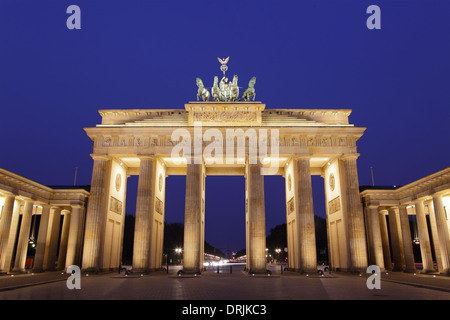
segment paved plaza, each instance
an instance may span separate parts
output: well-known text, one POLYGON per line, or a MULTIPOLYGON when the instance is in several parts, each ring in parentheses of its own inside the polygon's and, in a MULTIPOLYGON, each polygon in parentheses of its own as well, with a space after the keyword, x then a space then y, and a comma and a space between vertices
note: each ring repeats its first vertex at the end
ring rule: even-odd
POLYGON ((178 276, 174 267, 167 272, 156 272, 149 274, 134 274, 126 275, 122 273, 82 274, 80 279, 81 289, 68 289, 66 284, 69 274, 61 272, 49 272, 38 274, 0 276, 0 300, 167 300, 251 300, 255 301, 268 300, 450 300, 450 278, 438 275, 408 274, 400 272, 381 273, 381 289, 368 289, 366 283, 370 274, 326 273, 322 276, 317 274, 311 275, 302 275, 286 271, 282 272, 277 266, 272 266, 272 275, 249 275, 239 268, 230 269, 226 267, 219 270, 212 268, 197 276, 186 275, 178 276))

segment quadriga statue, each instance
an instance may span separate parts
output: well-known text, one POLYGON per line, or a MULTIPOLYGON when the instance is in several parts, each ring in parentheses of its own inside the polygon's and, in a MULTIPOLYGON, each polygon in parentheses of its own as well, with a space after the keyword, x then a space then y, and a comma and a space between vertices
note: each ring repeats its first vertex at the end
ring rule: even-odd
POLYGON ((249 82, 248 88, 243 92, 242 96, 242 100, 245 101, 250 101, 253 97, 253 102, 255 99, 255 88, 254 88, 256 80, 256 77, 252 77, 250 81, 249 82))
POLYGON ((210 95, 209 91, 205 88, 201 79, 200 78, 196 78, 196 83, 198 87, 197 96, 197 100, 198 102, 200 98, 204 101, 208 101, 210 97, 210 95))

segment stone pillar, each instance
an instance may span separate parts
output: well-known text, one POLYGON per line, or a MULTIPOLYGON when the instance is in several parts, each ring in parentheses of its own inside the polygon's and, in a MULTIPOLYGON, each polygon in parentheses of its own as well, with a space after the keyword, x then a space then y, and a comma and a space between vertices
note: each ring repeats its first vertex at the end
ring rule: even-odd
POLYGON ((294 177, 295 191, 294 200, 296 204, 296 216, 298 235, 298 245, 300 261, 299 270, 302 273, 313 273, 317 272, 317 259, 315 233, 313 201, 310 166, 310 161, 309 157, 299 157, 294 160, 294 177))
POLYGON ((48 229, 50 210, 50 205, 44 204, 42 207, 41 219, 40 220, 39 231, 37 241, 34 261, 33 268, 33 272, 44 272, 44 259, 48 229))
POLYGON ((58 244, 60 227, 61 213, 61 208, 54 207, 50 216, 49 228, 47 236, 45 253, 44 258, 44 269, 47 271, 55 271, 56 269, 55 263, 57 259, 57 248, 58 244))
POLYGON ((66 259, 68 243, 69 234, 69 230, 72 218, 71 216, 71 212, 67 210, 64 210, 65 214, 63 214, 63 222, 61 235, 60 240, 60 245, 58 257, 58 261, 57 270, 62 270, 65 268, 66 264, 66 259))
POLYGON ((250 260, 248 266, 248 273, 267 273, 265 251, 266 247, 265 224, 265 213, 264 190, 264 177, 261 173, 261 166, 258 164, 249 164, 248 162, 246 179, 248 196, 248 216, 249 248, 246 250, 250 252, 250 260))
POLYGON ((85 235, 84 239, 82 269, 86 272, 95 272, 99 271, 99 264, 100 252, 104 222, 107 212, 110 178, 111 164, 111 160, 104 156, 93 156, 94 161, 91 185, 90 195, 86 217, 85 235))
POLYGON ((405 263, 405 268, 403 272, 412 273, 417 271, 415 266, 414 255, 412 245, 412 241, 410 227, 407 210, 406 205, 400 203, 399 208, 399 216, 400 220, 402 237, 403 241, 403 247, 405 263))
POLYGON ((12 264, 13 260, 14 251, 16 243, 20 217, 20 213, 22 209, 22 201, 18 201, 16 197, 14 205, 12 217, 7 245, 5 249, 5 256, 4 265, 5 269, 9 272, 13 266, 12 264))
POLYGON ((391 258, 389 240, 388 231, 387 227, 386 216, 383 212, 387 212, 387 210, 380 210, 379 213, 379 220, 381 235, 383 251, 383 256, 385 268, 387 270, 392 270, 392 262, 391 258))
POLYGON ((351 271, 366 271, 367 267, 367 260, 366 241, 362 205, 360 195, 357 169, 356 160, 358 155, 349 155, 341 158, 340 161, 340 175, 343 182, 343 188, 342 192, 343 196, 343 206, 346 213, 348 234, 350 253, 351 271))
POLYGON ((147 272, 149 267, 150 241, 150 231, 152 228, 152 213, 154 205, 154 198, 155 192, 154 187, 156 158, 151 157, 140 157, 140 166, 138 186, 136 206, 135 235, 134 233, 133 262, 133 270, 139 272, 147 272))
POLYGON ((423 268, 422 272, 425 273, 434 272, 431 248, 428 230, 425 211, 424 208, 424 199, 416 199, 415 202, 415 207, 417 222, 418 231, 420 244, 421 254, 422 258, 423 268))
POLYGON ((25 267, 27 254, 29 237, 32 217, 33 206, 34 202, 31 200, 26 200, 24 206, 24 210, 22 215, 22 219, 20 229, 16 252, 16 256, 14 264, 13 272, 18 272, 22 273, 26 272, 25 267))
POLYGON ((398 208, 394 207, 389 207, 388 212, 391 241, 392 251, 393 255, 394 265, 393 271, 402 271, 404 268, 404 257, 402 240, 399 220, 398 213, 398 208))
POLYGON ((15 196, 11 194, 7 194, 5 197, 5 201, 4 203, 3 210, 0 221, 0 274, 9 272, 10 268, 10 265, 5 265, 6 260, 6 256, 10 233, 12 221, 15 202, 15 196))
POLYGON ((70 226, 67 245, 67 250, 65 268, 69 267, 71 265, 76 265, 79 263, 77 254, 79 251, 79 242, 81 219, 81 210, 84 208, 80 205, 72 205, 71 213, 70 226))
POLYGON ((194 273, 199 274, 202 268, 201 263, 202 259, 201 255, 203 254, 201 240, 202 242, 202 196, 204 180, 203 169, 203 164, 191 163, 187 165, 186 184, 185 214, 184 237, 183 273, 194 273))
POLYGON ((437 193, 432 195, 433 200, 433 204, 436 221, 437 231, 438 236, 440 245, 440 249, 442 264, 442 269, 440 272, 447 275, 450 275, 450 238, 448 226, 446 219, 445 209, 443 203, 442 196, 437 193))
POLYGON ((442 260, 441 258, 440 243, 439 238, 437 232, 437 224, 434 211, 433 205, 433 201, 431 199, 429 200, 424 201, 424 206, 428 212, 430 224, 431 236, 431 240, 433 244, 432 249, 433 250, 434 250, 437 268, 437 272, 443 270, 442 260))
POLYGON ((385 268, 383 253, 383 246, 381 233, 380 226, 380 221, 378 209, 378 206, 368 206, 369 213, 368 217, 370 220, 370 225, 372 238, 372 242, 373 262, 375 264, 379 267, 382 272, 385 268))

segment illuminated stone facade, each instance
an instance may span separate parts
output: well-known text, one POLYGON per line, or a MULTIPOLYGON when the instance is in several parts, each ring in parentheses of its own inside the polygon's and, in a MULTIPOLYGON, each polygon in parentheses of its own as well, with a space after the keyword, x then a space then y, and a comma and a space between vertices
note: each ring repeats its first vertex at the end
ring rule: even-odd
POLYGON ((202 270, 205 214, 205 180, 209 175, 243 175, 246 180, 246 226, 247 270, 253 273, 265 273, 265 217, 264 196, 264 175, 282 175, 286 181, 286 208, 288 243, 289 269, 301 272, 314 272, 317 268, 311 181, 311 175, 321 175, 325 180, 325 189, 331 264, 334 270, 363 270, 367 267, 366 242, 362 205, 360 200, 356 161, 358 157, 356 143, 366 129, 349 124, 350 110, 304 109, 265 109, 265 105, 259 102, 189 102, 184 109, 136 109, 100 110, 102 124, 84 129, 94 143, 92 156, 94 160, 90 200, 87 212, 82 269, 87 270, 107 270, 117 268, 120 262, 121 242, 123 235, 123 211, 118 213, 118 208, 124 208, 126 199, 126 180, 129 175, 139 175, 138 192, 136 202, 136 222, 132 269, 142 271, 161 269, 164 218, 165 178, 170 175, 186 175, 184 262, 184 273, 197 273, 202 270))
POLYGON ((367 223, 369 251, 369 260, 371 264, 375 264, 382 268, 408 272, 417 272, 413 252, 413 245, 418 245, 420 249, 422 268, 421 272, 427 273, 438 272, 450 276, 450 167, 442 170, 401 187, 391 188, 364 188, 361 193, 367 223), (411 240, 411 226, 409 216, 415 216, 414 222, 416 238, 411 240), (432 249, 434 249, 434 254, 436 265, 434 265, 432 249))
POLYGON ((0 273, 21 273, 26 272, 26 265, 27 253, 30 243, 36 248, 33 264, 33 272, 40 272, 48 270, 64 270, 70 265, 77 265, 81 263, 81 256, 86 206, 89 195, 89 188, 69 187, 48 187, 1 168, 0 169, 0 273), (35 224, 39 216, 39 226, 35 224), (39 229, 39 234, 32 233, 39 229))

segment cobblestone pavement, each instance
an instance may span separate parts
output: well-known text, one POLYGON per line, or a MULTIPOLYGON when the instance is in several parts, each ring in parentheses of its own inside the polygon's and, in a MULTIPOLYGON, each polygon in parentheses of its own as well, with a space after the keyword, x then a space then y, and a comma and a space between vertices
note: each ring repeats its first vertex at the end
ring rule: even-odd
POLYGON ((66 283, 69 274, 62 272, 48 272, 39 274, 13 275, 0 276, 0 300, 144 300, 450 300, 450 277, 436 275, 408 274, 399 272, 381 273, 381 289, 368 290, 366 282, 370 274, 355 275, 346 273, 340 273, 305 275, 283 271, 274 267, 272 275, 249 275, 241 269, 234 269, 231 274, 228 268, 221 269, 219 274, 216 269, 207 270, 198 276, 190 275, 177 276, 176 269, 171 269, 169 273, 163 272, 156 272, 146 275, 109 273, 81 275, 81 289, 68 289, 66 283))

